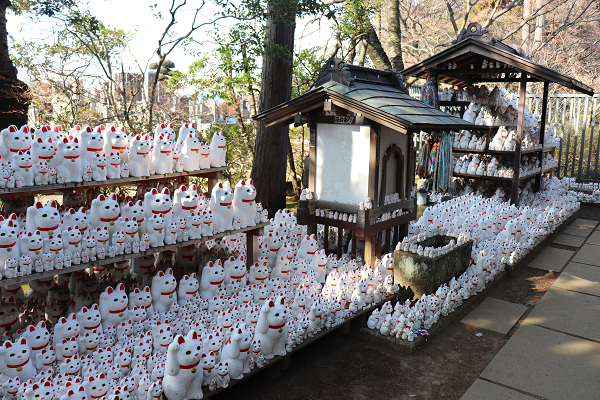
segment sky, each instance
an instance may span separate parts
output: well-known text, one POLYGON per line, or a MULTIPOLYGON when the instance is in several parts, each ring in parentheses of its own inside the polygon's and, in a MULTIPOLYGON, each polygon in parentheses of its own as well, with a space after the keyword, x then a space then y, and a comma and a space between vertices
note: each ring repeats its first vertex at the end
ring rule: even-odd
MULTIPOLYGON (((167 24, 166 20, 157 20, 153 14, 160 12, 167 16, 172 0, 89 0, 89 10, 105 24, 131 32, 136 31, 130 44, 132 52, 143 69, 150 62, 155 61, 154 53, 160 36, 167 24), (156 8, 152 10, 150 5, 156 4, 156 8)), ((296 44, 303 47, 314 46, 322 46, 331 35, 331 23, 327 21, 322 23, 322 28, 306 19, 298 21, 296 32, 296 44), (300 40, 301 35, 305 36, 300 40)), ((7 16, 7 30, 17 41, 44 40, 41 34, 43 26, 50 22, 38 21, 32 24, 30 20, 15 15, 11 13, 7 16)), ((193 56, 186 54, 183 48, 179 47, 168 57, 176 63, 176 69, 184 72, 194 60, 193 56)), ((181 12, 175 27, 177 32, 183 32, 190 27, 193 15, 192 6, 200 2, 196 0, 188 0, 190 7, 181 12)), ((205 52, 210 52, 215 46, 207 41, 208 31, 195 31, 194 40, 205 43, 195 48, 205 52)), ((211 4, 205 7, 204 17, 210 18, 214 15, 217 9, 211 4)), ((125 66, 137 71, 133 58, 125 59, 125 66)), ((217 24, 221 29, 226 30, 231 22, 224 21, 217 24)), ((19 79, 28 79, 23 70, 19 71, 19 79)), ((182 0, 176 0, 178 4, 182 0)))

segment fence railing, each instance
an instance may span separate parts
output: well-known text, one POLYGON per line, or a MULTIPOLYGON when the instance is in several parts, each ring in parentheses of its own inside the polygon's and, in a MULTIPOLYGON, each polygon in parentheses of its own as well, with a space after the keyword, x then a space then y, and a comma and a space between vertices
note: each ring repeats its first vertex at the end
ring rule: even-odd
MULTIPOLYGON (((555 155, 559 162, 556 175, 560 177, 575 177, 578 181, 589 182, 600 181, 598 170, 600 158, 600 95, 589 96, 580 94, 556 94, 548 96, 547 125, 553 127, 560 142, 555 155)), ((541 114, 542 94, 527 94, 526 103, 529 111, 541 114)), ((420 99, 421 86, 411 86, 408 93, 413 97, 420 99)), ((422 145, 423 136, 420 134, 418 146, 422 145)))

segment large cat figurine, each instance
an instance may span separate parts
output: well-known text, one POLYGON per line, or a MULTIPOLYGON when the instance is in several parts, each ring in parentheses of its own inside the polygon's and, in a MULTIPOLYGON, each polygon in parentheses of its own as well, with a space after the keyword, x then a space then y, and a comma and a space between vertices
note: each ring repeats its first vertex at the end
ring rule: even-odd
POLYGON ((241 229, 250 226, 255 226, 256 207, 256 191, 251 178, 248 182, 242 180, 235 186, 233 200, 234 218, 240 217, 241 221, 241 229))
POLYGON ((195 330, 191 330, 185 338, 178 334, 168 348, 163 381, 163 387, 164 393, 168 400, 203 399, 202 382, 203 384, 203 375, 201 366, 199 365, 202 358, 202 345, 195 330))
POLYGON ((46 162, 49 168, 55 168, 54 158, 56 151, 54 141, 50 138, 45 139, 38 138, 32 142, 31 154, 32 158, 34 164, 38 164, 42 161, 46 162))
POLYGON ((168 188, 163 189, 161 194, 157 189, 153 188, 150 192, 145 193, 144 198, 144 204, 145 218, 148 219, 154 215, 162 216, 164 220, 165 226, 169 226, 172 221, 173 223, 173 212, 172 201, 170 197, 170 193, 168 188))
POLYGON ((96 164, 96 155, 104 152, 104 138, 101 132, 94 132, 89 126, 80 132, 80 139, 82 168, 90 167, 95 170, 96 164))
POLYGON ((261 353, 267 360, 271 359, 275 356, 283 356, 287 353, 285 348, 288 330, 287 324, 288 316, 288 311, 283 297, 279 297, 272 301, 265 302, 260 312, 255 333, 254 340, 260 340, 261 344, 261 353))
POLYGON ((12 154, 17 153, 20 151, 28 151, 31 147, 32 140, 29 126, 25 125, 19 129, 14 125, 12 125, 0 131, 0 156, 4 159, 10 159, 12 154))
POLYGON ((152 284, 151 291, 154 310, 158 312, 166 312, 170 310, 172 304, 177 301, 177 292, 176 290, 177 282, 170 267, 165 272, 159 271, 152 280, 152 284))
POLYGON ((173 142, 162 134, 161 134, 157 140, 155 140, 155 144, 152 150, 152 165, 154 166, 156 174, 164 174, 173 172, 173 142))
POLYGON ((65 138, 57 143, 57 151, 54 160, 56 167, 56 172, 62 174, 64 183, 79 182, 83 182, 83 166, 81 156, 81 149, 79 145, 79 141, 77 138, 69 137, 69 139, 65 138))
POLYGON ((215 132, 212 138, 210 146, 210 163, 211 167, 219 167, 226 166, 226 147, 227 143, 225 138, 222 132, 215 132))
POLYGON ((26 339, 22 338, 15 342, 8 340, 0 347, 0 373, 9 378, 14 378, 18 377, 21 382, 24 382, 32 378, 36 375, 37 371, 31 358, 30 348, 26 339))
POLYGON ((102 325, 103 329, 115 326, 128 318, 128 297, 123 284, 119 282, 114 289, 110 286, 105 289, 100 296, 99 303, 100 312, 102 320, 102 325))
POLYGON ((188 188, 184 184, 174 191, 173 200, 173 219, 178 220, 181 218, 186 218, 198 209, 198 203, 199 197, 197 192, 197 188, 195 183, 188 188))
POLYGON ((233 193, 228 182, 223 183, 219 181, 219 184, 214 186, 210 200, 209 206, 213 217, 214 230, 218 233, 233 229, 233 222, 234 210, 232 205, 233 199, 233 193))
POLYGON ((221 264, 221 260, 218 258, 214 264, 211 260, 203 269, 201 274, 200 291, 201 297, 205 300, 212 300, 223 285, 224 288, 224 270, 221 264))
POLYGON ((252 345, 252 334, 244 329, 239 328, 232 335, 223 347, 221 361, 223 363, 228 363, 229 371, 230 376, 235 379, 241 379, 243 376, 244 366, 247 360, 250 356, 250 349, 252 345))
POLYGON ((43 350, 48 348, 51 346, 50 339, 50 334, 46 326, 46 321, 40 321, 35 325, 31 325, 26 328, 22 336, 26 338, 31 351, 31 356, 33 360, 36 360, 36 356, 42 352, 43 350))
POLYGON ((180 161, 183 161, 183 171, 194 171, 199 169, 199 157, 200 143, 197 137, 196 137, 191 134, 186 135, 183 141, 179 146, 180 153, 180 161))
POLYGON ((32 206, 28 207, 26 218, 26 232, 32 232, 39 231, 42 238, 46 239, 50 236, 60 233, 60 228, 61 218, 58 209, 58 203, 54 200, 49 200, 45 206, 40 202, 38 201, 32 206))
POLYGON ((0 266, 4 267, 5 264, 8 259, 13 259, 19 260, 20 256, 19 248, 17 241, 18 233, 18 229, 13 223, 13 219, 8 220, 3 222, 0 226, 0 266))
POLYGON ((131 220, 135 217, 138 227, 138 232, 140 236, 147 232, 146 226, 144 206, 142 200, 135 202, 130 201, 122 207, 122 217, 128 218, 131 220))
POLYGON ((120 210, 118 199, 115 193, 110 193, 107 198, 102 194, 92 201, 90 216, 90 225, 93 229, 106 227, 111 236, 116 230, 120 230, 118 221, 120 210))
POLYGON ((104 131, 104 153, 108 155, 112 153, 119 155, 120 159, 120 163, 128 163, 129 151, 128 146, 129 142, 128 138, 125 132, 125 127, 121 126, 118 130, 113 125, 111 128, 104 131))
POLYGON ((150 155, 151 145, 150 140, 148 135, 136 135, 131 142, 129 156, 129 175, 132 177, 136 177, 149 176, 151 167, 151 153, 150 155))

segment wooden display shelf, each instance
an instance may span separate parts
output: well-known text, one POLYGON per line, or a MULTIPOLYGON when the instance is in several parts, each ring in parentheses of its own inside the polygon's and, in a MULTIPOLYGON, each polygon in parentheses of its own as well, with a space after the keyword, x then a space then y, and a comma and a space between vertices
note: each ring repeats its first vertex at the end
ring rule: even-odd
MULTIPOLYGON (((378 303, 372 304, 366 308, 356 312, 341 323, 330 328, 324 328, 314 336, 308 338, 294 348, 284 356, 276 356, 267 363, 261 368, 255 367, 250 373, 245 373, 241 379, 231 379, 228 388, 269 367, 277 365, 282 370, 288 369, 291 365, 291 360, 293 354, 335 331, 341 330, 342 335, 350 333, 350 325, 353 321, 362 317, 361 324, 365 325, 367 317, 374 310, 382 306, 385 302, 390 301, 394 302, 398 295, 388 295, 385 299, 378 303)), ((207 386, 203 386, 203 399, 208 399, 227 390, 227 388, 219 388, 211 392, 209 391, 207 386)))
POLYGON ((552 172, 559 166, 555 166, 553 167, 547 167, 549 168, 542 169, 541 174, 543 174, 548 172, 552 172))
MULTIPOLYGON (((69 273, 85 269, 108 265, 117 262, 123 261, 170 250, 172 251, 178 248, 201 243, 209 240, 221 238, 225 236, 240 233, 246 233, 250 236, 262 235, 262 228, 269 225, 269 221, 238 230, 228 231, 211 236, 163 246, 150 248, 142 252, 121 255, 91 262, 71 266, 71 267, 41 272, 14 278, 8 278, 0 280, 0 287, 6 286, 11 284, 27 282, 33 280, 41 279, 55 276, 60 274, 69 273)), ((249 256, 246 261, 248 265, 254 262, 249 256)))
MULTIPOLYGON (((515 151, 504 151, 484 149, 469 149, 453 148, 452 151, 462 153, 471 153, 484 154, 493 155, 504 156, 515 157, 515 151)), ((540 146, 539 148, 529 149, 521 149, 521 155, 526 154, 538 152, 542 152, 543 150, 540 146)))
POLYGON ((196 176, 216 179, 220 177, 220 173, 227 170, 227 167, 218 167, 216 168, 206 169, 187 172, 179 172, 157 175, 153 175, 142 177, 133 177, 113 179, 109 179, 105 181, 93 181, 77 183, 54 184, 48 185, 31 186, 11 189, 7 188, 0 189, 0 198, 3 197, 26 195, 49 194, 67 190, 87 189, 97 187, 124 186, 138 183, 191 176, 196 176))
POLYGON ((512 182, 512 178, 508 178, 491 176, 469 174, 453 173, 454 178, 455 177, 459 177, 469 179, 485 180, 490 181, 506 182, 508 183, 512 182))
POLYGON ((467 106, 472 102, 470 101, 439 101, 439 105, 442 106, 467 106))

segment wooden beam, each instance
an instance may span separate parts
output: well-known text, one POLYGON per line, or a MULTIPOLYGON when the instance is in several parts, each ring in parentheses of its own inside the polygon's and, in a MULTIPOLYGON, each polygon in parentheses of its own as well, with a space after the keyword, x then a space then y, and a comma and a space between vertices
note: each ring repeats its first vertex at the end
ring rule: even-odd
POLYGON ((521 146, 523 134, 525 106, 527 83, 527 74, 522 72, 521 76, 519 93, 518 118, 516 133, 516 140, 515 153, 513 163, 513 177, 511 185, 511 191, 510 202, 514 205, 518 205, 519 175, 521 152, 521 146))
MULTIPOLYGON (((540 143, 544 149, 544 143, 546 126, 547 112, 548 99, 549 89, 549 81, 545 81, 543 86, 542 107, 541 121, 540 128, 540 143)), ((541 179, 542 175, 541 173, 536 176, 534 187, 535 192, 539 191, 541 187, 541 179)), ((540 166, 542 163, 543 151, 539 153, 540 166)))
POLYGON ((374 207, 378 207, 377 202, 378 204, 377 192, 378 194, 378 180, 379 176, 378 171, 378 162, 377 158, 378 152, 378 138, 379 134, 377 130, 376 130, 371 127, 370 132, 370 139, 369 162, 368 189, 368 195, 372 200, 374 207))

